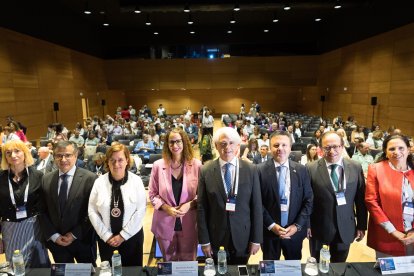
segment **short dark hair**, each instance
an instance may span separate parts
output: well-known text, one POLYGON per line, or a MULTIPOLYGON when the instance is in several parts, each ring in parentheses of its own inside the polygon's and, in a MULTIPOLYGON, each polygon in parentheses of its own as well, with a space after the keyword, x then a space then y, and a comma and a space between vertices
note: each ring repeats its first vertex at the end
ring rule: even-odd
POLYGON ((329 131, 322 133, 322 134, 320 138, 320 142, 322 147, 322 142, 325 137, 326 136, 330 134, 335 134, 339 137, 341 142, 341 146, 344 146, 344 141, 342 137, 335 131, 329 131))
POLYGON ((54 145, 54 151, 55 151, 60 148, 66 148, 68 146, 73 146, 74 150, 74 152, 73 153, 77 155, 79 150, 78 149, 77 145, 75 144, 77 143, 75 143, 67 140, 63 140, 58 142, 54 145))
POLYGON ((290 143, 291 147, 293 143, 292 138, 288 132, 287 131, 283 131, 279 130, 278 131, 274 131, 270 136, 269 138, 271 141, 273 137, 280 136, 285 136, 289 138, 290 143))
MULTIPOLYGON (((377 162, 380 162, 388 159, 386 156, 387 144, 388 146, 389 141, 393 140, 394 139, 401 139, 406 145, 409 150, 410 147, 409 138, 406 136, 398 134, 394 134, 396 135, 389 135, 384 139, 382 147, 382 151, 383 151, 381 155, 378 159, 377 162)), ((407 159, 407 164, 410 168, 414 168, 414 164, 413 155, 409 153, 407 159)))

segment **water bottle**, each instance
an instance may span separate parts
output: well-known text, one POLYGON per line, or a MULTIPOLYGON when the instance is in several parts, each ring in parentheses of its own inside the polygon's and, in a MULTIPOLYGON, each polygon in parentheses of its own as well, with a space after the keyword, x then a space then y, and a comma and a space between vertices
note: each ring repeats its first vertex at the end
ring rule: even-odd
POLYGON ((121 276, 122 274, 122 265, 121 256, 118 251, 119 250, 115 250, 113 253, 112 258, 112 275, 115 276, 121 276))
POLYGON ((223 246, 220 246, 218 253, 218 273, 222 275, 226 274, 227 272, 227 260, 226 251, 225 251, 223 246))
POLYGON ((320 256, 319 269, 321 273, 328 273, 329 271, 330 257, 331 257, 328 245, 323 245, 322 249, 320 251, 320 256))
POLYGON ((23 256, 20 252, 20 250, 15 250, 13 255, 12 257, 12 261, 14 269, 14 275, 17 276, 24 276, 25 274, 25 265, 24 261, 23 256))

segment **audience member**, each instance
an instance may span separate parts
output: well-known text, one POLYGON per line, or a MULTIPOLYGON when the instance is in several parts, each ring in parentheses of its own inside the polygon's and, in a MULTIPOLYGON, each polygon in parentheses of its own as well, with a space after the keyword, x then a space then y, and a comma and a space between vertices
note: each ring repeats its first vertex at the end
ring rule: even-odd
POLYGON ((256 164, 260 164, 265 162, 269 159, 271 159, 271 155, 268 152, 269 148, 268 145, 264 144, 263 143, 260 147, 260 154, 254 156, 253 163, 256 164))
POLYGON ((358 144, 358 151, 351 158, 361 164, 364 174, 365 178, 366 177, 368 170, 368 166, 373 163, 374 163, 374 160, 372 156, 369 152, 370 151, 369 144, 365 142, 361 142, 363 143, 358 144))
POLYGON ((307 146, 305 156, 304 154, 301 158, 300 164, 305 165, 308 163, 316 161, 320 159, 320 156, 318 156, 317 151, 317 146, 313 144, 308 144, 307 146))

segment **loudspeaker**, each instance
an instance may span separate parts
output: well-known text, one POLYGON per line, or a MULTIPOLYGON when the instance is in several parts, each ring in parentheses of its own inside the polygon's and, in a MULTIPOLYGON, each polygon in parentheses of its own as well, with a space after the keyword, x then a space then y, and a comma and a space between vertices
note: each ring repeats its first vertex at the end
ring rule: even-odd
POLYGON ((325 100, 325 96, 323 94, 320 98, 321 102, 324 102, 325 100))
POLYGON ((106 105, 106 102, 103 98, 101 101, 101 105, 104 106, 106 105))
POLYGON ((53 105, 54 111, 59 111, 59 103, 58 102, 54 102, 53 105))
POLYGON ((377 104, 377 97, 371 97, 371 104, 372 106, 376 106, 377 104))

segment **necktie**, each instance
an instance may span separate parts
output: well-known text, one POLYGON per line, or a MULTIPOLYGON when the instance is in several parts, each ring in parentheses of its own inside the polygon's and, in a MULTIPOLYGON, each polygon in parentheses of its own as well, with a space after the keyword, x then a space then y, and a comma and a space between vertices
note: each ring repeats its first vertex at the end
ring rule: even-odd
POLYGON ((231 180, 231 174, 230 169, 231 163, 226 163, 225 166, 225 171, 224 178, 226 186, 228 196, 231 192, 231 187, 232 189, 231 180))
POLYGON ((62 176, 61 174, 61 184, 58 197, 59 204, 61 215, 63 215, 67 198, 68 183, 67 180, 68 175, 67 174, 63 174, 62 176))
MULTIPOLYGON (((279 166, 278 168, 279 176, 278 180, 279 188, 279 198, 288 200, 287 199, 285 195, 286 177, 287 167, 283 166, 279 166)), ((281 225, 282 227, 287 225, 288 219, 288 211, 281 211, 281 225)))
POLYGON ((338 191, 339 180, 336 172, 336 169, 338 165, 336 164, 332 164, 331 166, 330 164, 331 172, 330 176, 335 188, 335 191, 338 191))

